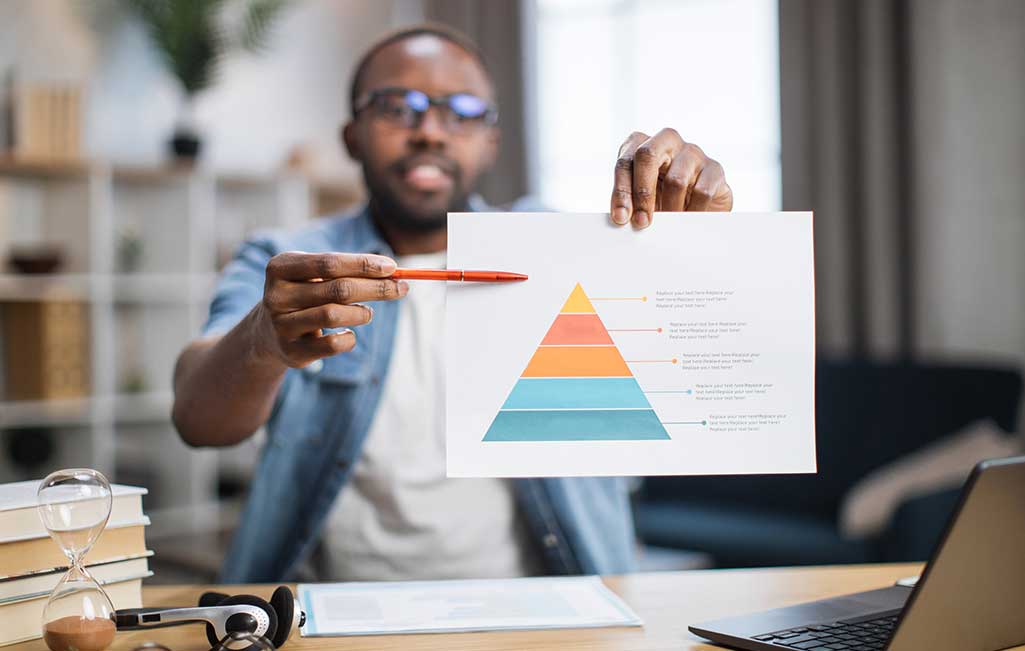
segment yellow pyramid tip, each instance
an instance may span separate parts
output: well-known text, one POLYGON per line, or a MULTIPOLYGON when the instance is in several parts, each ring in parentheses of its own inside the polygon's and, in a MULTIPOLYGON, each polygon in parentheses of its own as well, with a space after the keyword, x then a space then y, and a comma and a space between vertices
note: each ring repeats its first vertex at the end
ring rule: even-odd
POLYGON ((582 288, 578 281, 559 313, 595 313, 595 310, 591 302, 582 288))

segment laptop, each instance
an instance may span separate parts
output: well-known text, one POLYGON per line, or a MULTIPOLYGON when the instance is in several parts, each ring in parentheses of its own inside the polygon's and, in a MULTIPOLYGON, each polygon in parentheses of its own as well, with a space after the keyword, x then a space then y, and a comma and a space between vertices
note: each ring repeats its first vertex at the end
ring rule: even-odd
POLYGON ((835 651, 994 651, 1025 644, 1025 456, 978 463, 963 488, 957 508, 920 579, 874 590, 690 626, 688 630, 706 639, 732 648, 754 651, 804 650, 835 651))

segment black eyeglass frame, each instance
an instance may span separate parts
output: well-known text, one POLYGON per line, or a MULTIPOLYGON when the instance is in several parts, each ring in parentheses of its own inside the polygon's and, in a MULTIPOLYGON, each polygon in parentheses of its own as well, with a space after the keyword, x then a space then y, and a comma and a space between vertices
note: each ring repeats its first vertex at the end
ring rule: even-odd
POLYGON ((366 92, 352 107, 353 118, 355 118, 372 106, 380 97, 395 96, 408 96, 411 92, 422 96, 428 102, 428 109, 420 110, 414 107, 409 107, 417 116, 417 122, 411 128, 416 126, 424 117, 430 106, 443 107, 458 117, 463 118, 453 106, 452 99, 459 97, 470 97, 480 101, 486 109, 480 116, 464 118, 470 120, 479 121, 480 126, 493 126, 498 123, 499 111, 498 106, 494 103, 471 93, 453 93, 441 96, 433 97, 422 91, 410 88, 397 87, 384 87, 366 92))

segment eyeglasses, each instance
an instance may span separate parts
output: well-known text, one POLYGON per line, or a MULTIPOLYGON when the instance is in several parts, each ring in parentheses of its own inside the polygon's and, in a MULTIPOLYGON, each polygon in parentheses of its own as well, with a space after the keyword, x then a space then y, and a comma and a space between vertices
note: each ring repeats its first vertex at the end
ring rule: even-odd
POLYGON ((445 129, 451 133, 464 133, 481 126, 491 126, 497 122, 498 110, 494 104, 478 96, 466 93, 457 93, 440 97, 431 97, 421 91, 403 88, 390 87, 370 91, 354 105, 354 117, 369 109, 374 116, 402 128, 417 128, 431 106, 438 107, 441 121, 445 129))

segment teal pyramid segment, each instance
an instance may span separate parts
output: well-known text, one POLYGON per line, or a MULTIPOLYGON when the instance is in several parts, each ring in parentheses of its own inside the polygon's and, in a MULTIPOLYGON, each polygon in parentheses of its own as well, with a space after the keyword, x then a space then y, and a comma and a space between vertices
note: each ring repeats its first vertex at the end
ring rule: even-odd
POLYGON ((669 436, 653 409, 590 409, 568 410, 500 410, 483 439, 484 442, 512 441, 602 441, 625 440, 670 440, 669 436))
POLYGON ((574 378, 519 378, 501 409, 584 409, 640 408, 650 409, 651 405, 634 377, 576 377, 574 378))

